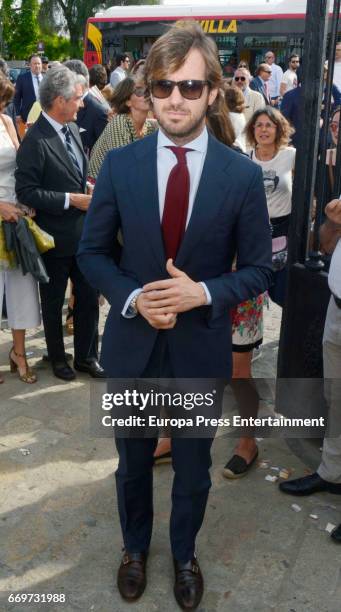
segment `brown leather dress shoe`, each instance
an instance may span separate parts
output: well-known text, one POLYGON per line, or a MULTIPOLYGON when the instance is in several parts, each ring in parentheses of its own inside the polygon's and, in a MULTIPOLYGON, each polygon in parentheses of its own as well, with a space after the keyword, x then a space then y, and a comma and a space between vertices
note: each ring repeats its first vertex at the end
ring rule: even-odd
POLYGON ((132 602, 138 599, 144 592, 146 585, 146 564, 147 556, 143 553, 133 553, 125 552, 120 566, 118 571, 117 580, 117 585, 122 598, 128 601, 132 602))
POLYGON ((174 593, 176 600, 182 610, 195 610, 198 606, 202 598, 204 585, 203 584, 203 579, 197 559, 194 557, 193 559, 185 563, 180 563, 174 559, 175 578, 174 593))

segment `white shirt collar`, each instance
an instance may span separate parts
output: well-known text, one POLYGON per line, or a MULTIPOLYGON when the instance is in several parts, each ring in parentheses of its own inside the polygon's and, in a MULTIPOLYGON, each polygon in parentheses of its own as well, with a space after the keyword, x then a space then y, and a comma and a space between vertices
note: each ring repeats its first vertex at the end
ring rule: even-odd
MULTIPOLYGON (((186 143, 185 147, 204 154, 207 150, 208 140, 208 134, 206 125, 203 130, 199 136, 190 142, 186 143)), ((172 146, 176 146, 174 142, 169 139, 162 131, 161 127, 158 131, 158 136, 157 149, 160 149, 166 147, 172 146)))
POLYGON ((55 120, 44 111, 42 111, 42 114, 44 117, 56 131, 56 132, 60 132, 64 126, 65 125, 58 122, 55 120))

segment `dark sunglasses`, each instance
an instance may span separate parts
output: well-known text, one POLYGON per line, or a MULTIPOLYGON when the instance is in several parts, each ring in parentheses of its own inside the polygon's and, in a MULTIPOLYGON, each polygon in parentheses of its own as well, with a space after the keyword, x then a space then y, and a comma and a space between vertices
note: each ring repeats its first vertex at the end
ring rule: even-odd
POLYGON ((172 93, 175 87, 177 86, 182 97, 189 100, 195 100, 200 98, 203 92, 205 86, 211 84, 206 80, 195 80, 191 79, 179 81, 175 81, 163 79, 164 80, 155 80, 150 82, 150 90, 153 96, 156 98, 164 99, 169 97, 172 93))
POLYGON ((145 97, 147 93, 146 88, 141 86, 140 87, 136 87, 133 92, 137 97, 145 97))
POLYGON ((246 79, 246 77, 244 76, 238 76, 234 77, 235 82, 236 81, 240 81, 244 82, 246 79))

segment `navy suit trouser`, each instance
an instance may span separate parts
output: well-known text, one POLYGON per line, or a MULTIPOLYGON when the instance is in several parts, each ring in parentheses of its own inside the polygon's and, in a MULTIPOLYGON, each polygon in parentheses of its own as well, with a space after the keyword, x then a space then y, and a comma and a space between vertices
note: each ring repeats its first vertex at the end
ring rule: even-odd
MULTIPOLYGON (((195 547, 195 540, 203 522, 211 481, 209 471, 211 464, 210 450, 213 438, 172 438, 172 462, 174 473, 172 492, 172 507, 170 521, 170 537, 173 557, 178 561, 185 562, 193 558, 195 547)), ((116 473, 116 482, 119 513, 125 548, 130 552, 147 552, 150 545, 153 522, 153 456, 157 443, 157 438, 117 438, 115 443, 119 454, 119 464, 116 473)), ((160 332, 142 378, 171 378, 172 373, 165 333, 160 332)))

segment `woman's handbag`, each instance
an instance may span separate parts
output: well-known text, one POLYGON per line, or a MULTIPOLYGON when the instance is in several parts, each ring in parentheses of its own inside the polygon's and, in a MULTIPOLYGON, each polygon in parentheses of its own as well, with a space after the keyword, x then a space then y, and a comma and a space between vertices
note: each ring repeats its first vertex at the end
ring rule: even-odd
POLYGON ((26 216, 25 218, 31 232, 35 241, 39 253, 44 253, 51 249, 55 248, 55 244, 53 236, 52 236, 38 226, 36 222, 30 217, 26 216))
POLYGON ((14 269, 18 267, 17 258, 16 260, 15 252, 11 250, 9 251, 7 248, 4 231, 2 219, 0 217, 0 270, 2 271, 14 269))

